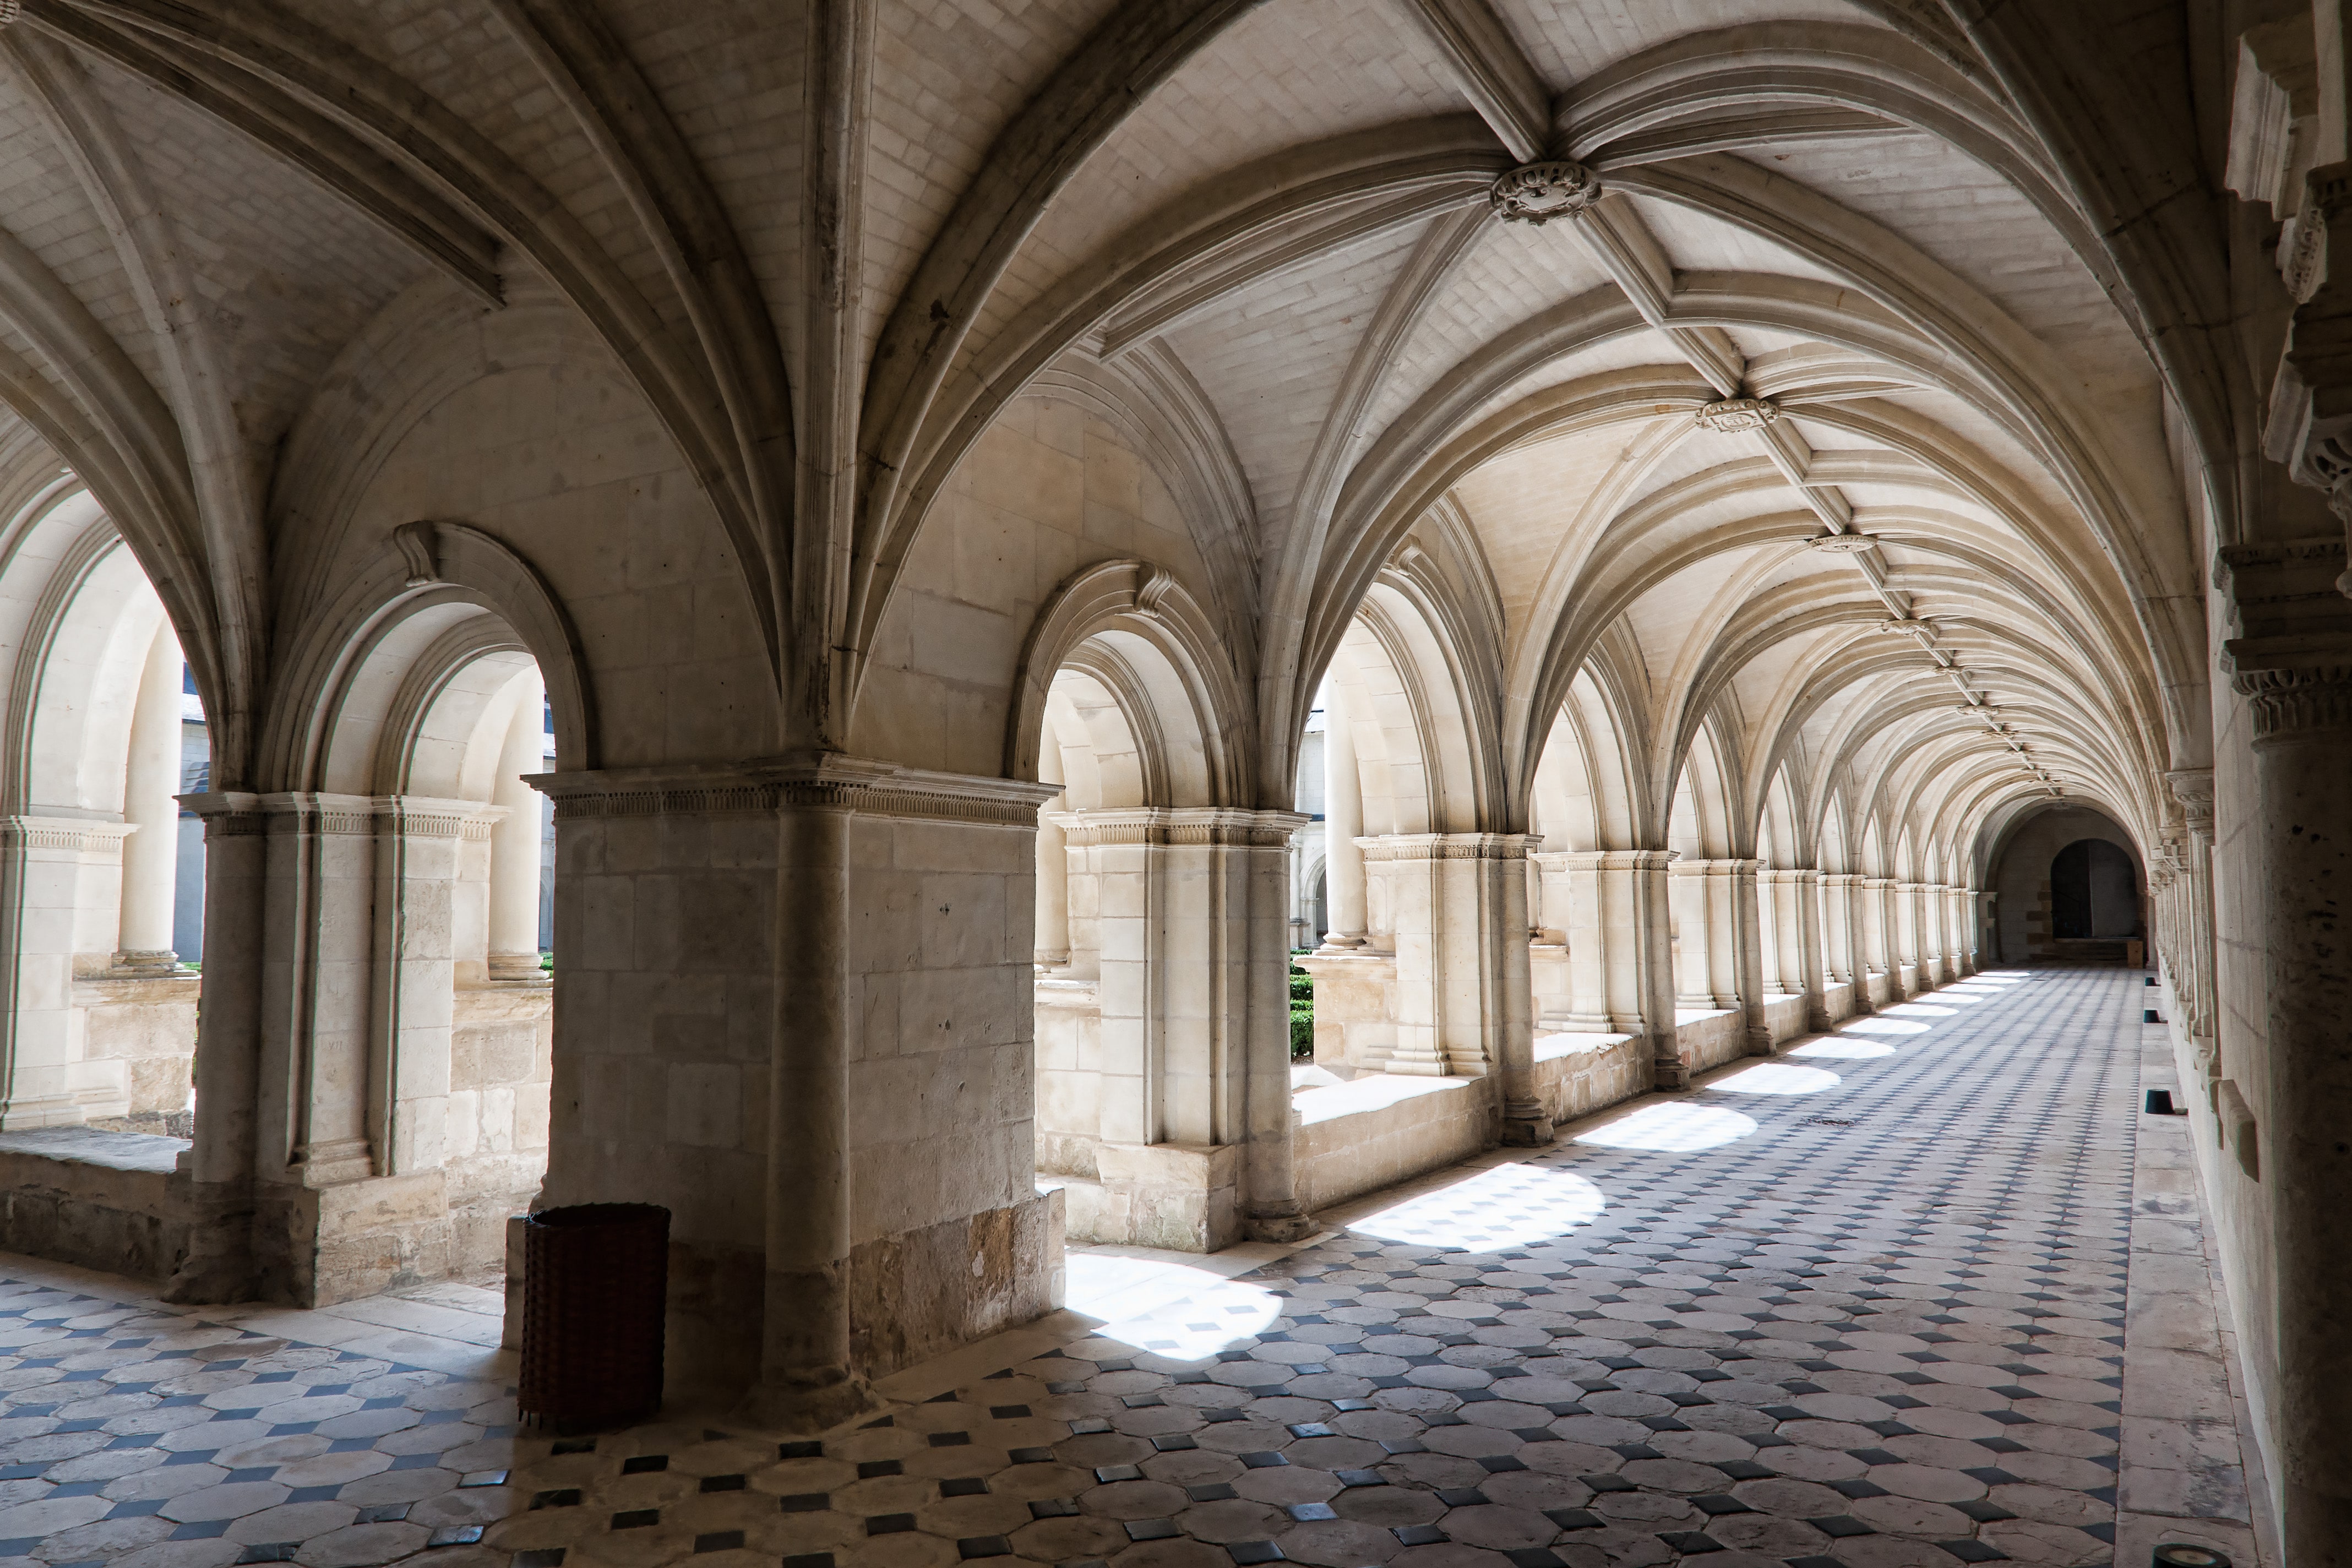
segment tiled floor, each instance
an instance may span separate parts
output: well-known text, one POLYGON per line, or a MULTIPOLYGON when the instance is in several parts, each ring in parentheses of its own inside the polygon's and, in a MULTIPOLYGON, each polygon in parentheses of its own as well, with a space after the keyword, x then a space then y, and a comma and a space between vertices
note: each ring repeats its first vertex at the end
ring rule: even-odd
MULTIPOLYGON (((1334 1568, 1580 1568, 1675 1562, 1857 1568, 1980 1562, 2104 1563, 2116 1550, 2143 995, 2137 974, 2085 970, 1989 976, 1896 1008, 1777 1063, 1739 1068, 1687 1096, 1654 1097, 1530 1159, 1497 1154, 1343 1213, 1346 1226, 1302 1249, 1187 1271, 1129 1254, 1073 1257, 1073 1298, 1108 1321, 1060 1320, 962 1355, 887 1415, 817 1441, 777 1442, 716 1420, 678 1421, 566 1444, 517 1434, 500 1359, 469 1347, 402 1362, 379 1342, 304 1346, 310 1313, 202 1327, 182 1313, 29 1280, 0 1293, 0 1564, 17 1559, 180 1568, 289 1559, 323 1568, 400 1560, 468 1568, 769 1563, 798 1568, 944 1568, 966 1560, 1208 1568, 1290 1560, 1334 1568)), ((332 1320, 343 1339, 397 1333, 431 1300, 332 1320)), ((2230 1508, 2229 1472, 2184 1489, 2230 1508)))

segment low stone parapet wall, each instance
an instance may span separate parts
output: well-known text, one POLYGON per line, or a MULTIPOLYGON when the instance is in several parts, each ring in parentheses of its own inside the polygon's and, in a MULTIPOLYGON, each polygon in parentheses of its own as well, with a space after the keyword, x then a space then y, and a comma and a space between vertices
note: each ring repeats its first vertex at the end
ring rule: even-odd
POLYGON ((1806 1000, 1801 994, 1774 994, 1764 997, 1765 1020, 1771 1042, 1776 1047, 1801 1037, 1808 1032, 1806 1000))
POLYGON ((192 1218, 173 1186, 173 1174, 179 1152, 190 1147, 183 1139, 83 1128, 55 1128, 0 1134, 0 1248, 152 1281, 167 1279, 187 1254, 192 1218))
POLYGON ((1691 1073, 1705 1071, 1747 1054, 1744 1014, 1737 1009, 1676 1011, 1677 1037, 1682 1055, 1691 1073))
POLYGON ((1464 1160, 1497 1142, 1497 1079, 1373 1074, 1343 1084, 1303 1091, 1294 1096, 1294 1169, 1297 1195, 1309 1211, 1464 1160))
POLYGON ((1538 1097, 1554 1123, 1571 1121, 1650 1089, 1654 1071, 1644 1038, 1626 1033, 1538 1032, 1533 1041, 1538 1097))

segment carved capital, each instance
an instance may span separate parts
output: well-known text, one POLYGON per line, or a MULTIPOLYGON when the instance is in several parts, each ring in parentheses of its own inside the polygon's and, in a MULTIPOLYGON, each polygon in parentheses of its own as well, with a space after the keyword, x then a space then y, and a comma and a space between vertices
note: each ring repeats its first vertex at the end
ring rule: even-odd
POLYGON ((1505 221, 1540 225, 1560 216, 1573 216, 1589 208, 1602 194, 1598 174, 1572 160, 1531 162, 1499 174, 1490 188, 1490 205, 1496 216, 1505 221))
POLYGON ((2238 694, 2250 698, 2255 743, 2301 733, 2352 729, 2352 663, 2343 666, 2243 671, 2233 675, 2231 686, 2238 694))
POLYGON ((2212 769, 2171 770, 2164 775, 2170 792, 2182 807, 2188 828, 2201 843, 2210 846, 2212 839, 2214 815, 2214 785, 2212 769))

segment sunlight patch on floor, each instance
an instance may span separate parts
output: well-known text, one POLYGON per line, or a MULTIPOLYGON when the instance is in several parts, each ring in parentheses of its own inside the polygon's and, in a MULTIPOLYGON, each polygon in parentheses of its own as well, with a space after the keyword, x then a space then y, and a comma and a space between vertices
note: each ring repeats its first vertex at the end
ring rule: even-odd
POLYGON ((1607 1205, 1601 1189, 1584 1177, 1546 1166, 1513 1163, 1494 1167, 1348 1224, 1350 1233, 1402 1244, 1488 1251, 1558 1237, 1595 1220, 1607 1205))
POLYGON ((1600 1147, 1672 1152, 1693 1152, 1721 1146, 1757 1132, 1758 1123, 1746 1115, 1720 1108, 1687 1103, 1657 1103, 1644 1107, 1573 1140, 1578 1143, 1600 1147))
POLYGON ((1803 1058, 1846 1059, 1871 1059, 1894 1055, 1896 1047, 1883 1043, 1862 1040, 1825 1038, 1793 1048, 1789 1054, 1793 1057, 1803 1058))
POLYGON ((1838 1086, 1842 1081, 1837 1075, 1822 1069, 1775 1063, 1749 1068, 1703 1086, 1711 1091, 1777 1095, 1801 1095, 1820 1092, 1838 1086))
POLYGON ((1235 1342, 1263 1332, 1280 1314, 1283 1301, 1261 1286, 1223 1279, 1209 1271, 1163 1260, 1105 1255, 1073 1248, 1067 1255, 1066 1308, 1103 1321, 1098 1335, 1178 1361, 1204 1361, 1235 1342))
POLYGON ((1847 1021, 1838 1026, 1840 1033, 1853 1033, 1906 1036, 1927 1033, 1929 1025, 1873 1015, 1847 1021))

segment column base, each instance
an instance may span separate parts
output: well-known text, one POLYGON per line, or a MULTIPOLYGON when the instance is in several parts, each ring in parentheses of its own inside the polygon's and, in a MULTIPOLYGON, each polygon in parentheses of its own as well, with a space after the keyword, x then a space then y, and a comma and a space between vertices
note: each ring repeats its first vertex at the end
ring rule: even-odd
POLYGON ((488 980, 495 984, 548 984, 552 977, 541 966, 541 953, 533 952, 491 952, 487 957, 488 980))
POLYGON ((1251 1241, 1286 1245, 1305 1241, 1321 1227, 1294 1201, 1283 1208, 1248 1213, 1244 1219, 1244 1233, 1251 1241))
MULTIPOLYGON (((158 1294, 160 1300, 176 1304, 201 1305, 251 1300, 256 1295, 252 1232, 254 1215, 251 1193, 239 1185, 189 1182, 184 1192, 190 1222, 187 1251, 158 1294)), ((184 1177, 174 1175, 175 1184, 184 1177)))
POLYGON ((1507 1111, 1500 1128, 1500 1142, 1505 1147, 1544 1147, 1552 1144, 1557 1137, 1554 1123, 1538 1110, 1524 1116, 1513 1111, 1507 1111))
POLYGON ((1690 1083, 1691 1074, 1688 1065, 1679 1059, 1654 1059, 1652 1072, 1653 1089, 1660 1091, 1677 1091, 1687 1089, 1690 1083))
POLYGON ((757 1384, 739 1406, 742 1418, 751 1425, 785 1435, 816 1435, 879 1407, 866 1381, 842 1369, 827 1369, 807 1382, 789 1380, 757 1384))
POLYGON ((1754 1057, 1771 1057, 1774 1053, 1774 1046, 1769 1026, 1756 1024, 1750 1024, 1745 1026, 1745 1038, 1748 1055, 1754 1057))
POLYGON ((178 959, 175 950, 124 950, 114 952, 109 978, 151 978, 171 976, 178 972, 178 959))

